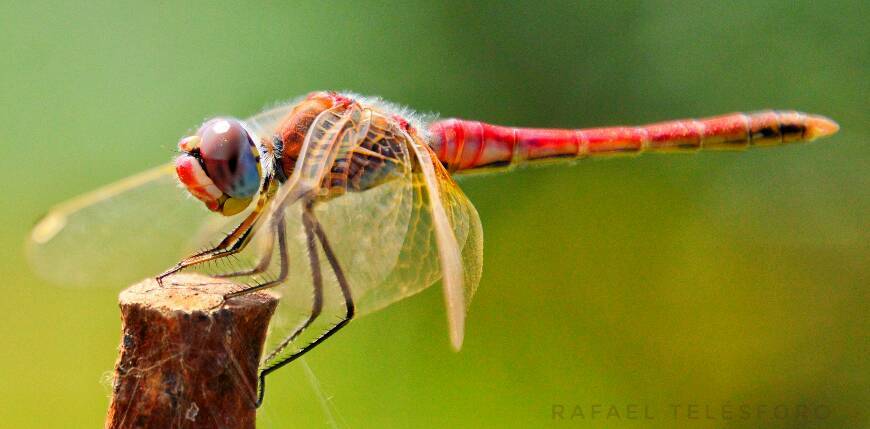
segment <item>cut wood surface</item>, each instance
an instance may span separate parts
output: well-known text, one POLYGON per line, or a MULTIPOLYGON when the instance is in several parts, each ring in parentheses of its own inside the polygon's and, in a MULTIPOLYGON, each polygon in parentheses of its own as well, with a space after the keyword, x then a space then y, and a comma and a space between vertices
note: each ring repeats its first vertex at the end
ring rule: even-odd
POLYGON ((223 301, 223 294, 240 289, 239 285, 225 280, 192 274, 180 274, 165 279, 162 288, 151 278, 122 291, 119 298, 123 326, 119 357, 115 367, 111 401, 106 422, 106 428, 254 428, 257 392, 257 371, 269 322, 277 303, 276 296, 268 292, 257 292, 223 301))

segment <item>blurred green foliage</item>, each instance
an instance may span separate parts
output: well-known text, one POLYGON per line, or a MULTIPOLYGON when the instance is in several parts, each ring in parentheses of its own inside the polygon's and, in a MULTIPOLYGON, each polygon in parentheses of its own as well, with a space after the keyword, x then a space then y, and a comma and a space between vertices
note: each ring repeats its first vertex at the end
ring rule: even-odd
MULTIPOLYGON (((359 320, 307 357, 337 420, 354 427, 866 427, 868 395, 868 148, 868 2, 781 2, 717 2, 404 2, 392 5, 349 2, 297 5, 225 2, 126 4, 115 2, 0 2, 0 173, 6 209, 0 212, 0 262, 4 293, 0 303, 0 418, 4 427, 94 427, 102 424, 118 337, 117 289, 63 289, 39 281, 27 267, 22 248, 29 227, 54 203, 169 159, 177 139, 207 116, 222 113, 248 116, 268 104, 317 89, 346 89, 377 95, 427 111, 506 124, 567 127, 644 122, 762 108, 790 108, 824 114, 840 121, 842 133, 819 144, 737 153, 638 157, 468 178, 460 183, 480 212, 486 237, 484 277, 470 315, 465 349, 454 355, 448 344, 440 293, 435 289, 359 320), (825 419, 777 419, 768 414, 743 420, 671 418, 671 404, 824 405, 831 411, 825 419), (588 416, 592 405, 648 405, 657 419, 649 421, 588 416), (552 405, 583 406, 587 419, 552 420, 552 405)), ((276 374, 260 418, 260 427, 328 426, 331 422, 300 364, 276 374)))

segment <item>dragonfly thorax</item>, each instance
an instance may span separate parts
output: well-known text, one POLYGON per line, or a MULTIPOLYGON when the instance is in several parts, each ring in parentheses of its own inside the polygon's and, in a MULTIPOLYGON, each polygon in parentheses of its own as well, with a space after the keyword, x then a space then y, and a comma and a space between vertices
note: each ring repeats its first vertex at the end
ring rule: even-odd
POLYGON ((291 176, 309 130, 316 117, 328 109, 341 105, 349 105, 354 102, 348 98, 333 92, 313 92, 295 106, 279 123, 274 135, 270 138, 264 137, 263 144, 271 147, 274 152, 277 161, 275 165, 277 175, 282 181, 291 176))
MULTIPOLYGON (((344 115, 354 111, 366 116, 359 127, 344 129, 334 135, 340 141, 344 135, 356 135, 357 144, 354 148, 346 147, 340 142, 332 146, 332 160, 320 183, 318 195, 322 197, 331 197, 349 191, 362 191, 395 178, 395 167, 408 160, 409 155, 405 137, 399 135, 405 132, 416 133, 410 123, 394 112, 384 111, 383 106, 376 106, 364 99, 335 92, 314 92, 301 101, 279 122, 273 136, 263 136, 261 144, 275 156, 274 168, 278 181, 284 181, 293 174, 307 138, 314 145, 323 144, 322 139, 311 139, 325 133, 330 134, 328 129, 311 129, 318 117, 331 114, 344 115)), ((325 122, 332 131, 342 126, 338 123, 325 122)), ((317 152, 316 147, 307 150, 317 152)))

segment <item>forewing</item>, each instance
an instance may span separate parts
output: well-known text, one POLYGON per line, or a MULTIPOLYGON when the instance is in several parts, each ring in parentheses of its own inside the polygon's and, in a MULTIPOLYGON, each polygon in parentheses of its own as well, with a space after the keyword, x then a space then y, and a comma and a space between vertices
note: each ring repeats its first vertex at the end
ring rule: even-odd
MULTIPOLYGON (((27 243, 28 257, 36 272, 43 277, 61 284, 81 286, 106 285, 117 287, 157 273, 192 251, 197 250, 216 238, 215 233, 226 230, 236 218, 228 218, 211 213, 178 185, 172 164, 166 164, 116 182, 63 203, 51 209, 32 230, 27 243)), ((257 136, 266 135, 276 128, 277 123, 293 106, 288 104, 264 112, 245 121, 249 130, 257 136)))
POLYGON ((96 190, 54 207, 32 230, 28 244, 28 256, 36 272, 47 279, 63 284, 80 286, 101 285, 121 286, 156 272, 174 262, 195 244, 190 242, 209 212, 178 187, 172 165, 165 165, 144 172, 96 190))

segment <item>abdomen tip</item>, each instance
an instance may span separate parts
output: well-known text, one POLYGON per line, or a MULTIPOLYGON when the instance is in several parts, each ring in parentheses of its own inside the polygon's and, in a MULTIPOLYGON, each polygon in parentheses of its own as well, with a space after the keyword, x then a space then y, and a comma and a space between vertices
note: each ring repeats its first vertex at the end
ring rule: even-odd
POLYGON ((839 125, 834 121, 826 117, 819 115, 807 115, 805 137, 808 140, 812 140, 821 137, 829 136, 835 134, 839 129, 839 125))

